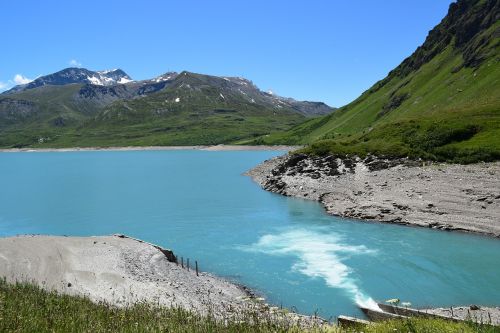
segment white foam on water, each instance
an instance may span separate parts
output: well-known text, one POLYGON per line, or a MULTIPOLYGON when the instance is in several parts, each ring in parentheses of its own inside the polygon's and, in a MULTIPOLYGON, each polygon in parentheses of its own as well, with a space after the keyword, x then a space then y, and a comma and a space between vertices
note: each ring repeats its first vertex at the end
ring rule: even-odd
POLYGON ((358 246, 345 244, 342 243, 342 239, 339 235, 332 233, 325 233, 318 231, 313 231, 301 229, 282 232, 284 233, 262 236, 257 242, 243 249, 248 251, 265 253, 271 255, 291 255, 296 256, 298 260, 292 267, 292 269, 308 276, 311 277, 324 279, 327 285, 345 290, 357 305, 373 309, 378 309, 377 303, 370 297, 364 294, 362 290, 357 286, 356 282, 351 276, 352 271, 343 261, 347 256, 372 254, 376 253, 362 245, 358 246))

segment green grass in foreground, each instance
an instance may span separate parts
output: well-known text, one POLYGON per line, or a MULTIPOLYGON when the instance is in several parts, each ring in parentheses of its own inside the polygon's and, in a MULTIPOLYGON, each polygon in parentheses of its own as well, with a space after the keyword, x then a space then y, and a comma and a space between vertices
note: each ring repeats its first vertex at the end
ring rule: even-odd
POLYGON ((58 294, 54 292, 47 292, 37 287, 25 283, 9 284, 0 279, 0 332, 294 332, 298 332, 285 323, 278 325, 248 313, 247 321, 237 320, 224 324, 210 316, 206 317, 201 317, 188 311, 177 308, 172 309, 141 303, 129 308, 118 308, 104 304, 96 304, 85 298, 58 294))
POLYGON ((9 284, 0 279, 0 332, 330 332, 334 333, 349 332, 382 333, 388 332, 441 333, 453 332, 474 333, 489 333, 500 332, 500 327, 481 326, 471 323, 455 323, 438 320, 414 319, 399 321, 391 321, 358 329, 345 330, 335 326, 303 330, 293 326, 288 322, 276 323, 264 318, 259 318, 254 314, 243 314, 239 319, 223 323, 210 316, 202 317, 181 309, 169 309, 146 304, 139 304, 130 308, 117 308, 104 304, 95 304, 84 298, 58 294, 53 292, 46 292, 37 287, 25 283, 9 284))

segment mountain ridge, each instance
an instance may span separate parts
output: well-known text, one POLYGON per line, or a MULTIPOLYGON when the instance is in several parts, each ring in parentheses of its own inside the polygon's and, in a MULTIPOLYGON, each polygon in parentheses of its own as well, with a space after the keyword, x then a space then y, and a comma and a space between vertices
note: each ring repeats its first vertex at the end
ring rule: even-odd
POLYGON ((99 145, 183 145, 228 143, 289 128, 308 118, 332 112, 334 109, 321 102, 300 101, 263 92, 249 80, 239 77, 223 77, 187 72, 167 72, 151 79, 135 81, 122 70, 93 71, 83 68, 67 68, 55 73, 40 77, 28 84, 16 86, 0 95, 0 147, 99 145), (198 134, 189 133, 190 129, 198 134))

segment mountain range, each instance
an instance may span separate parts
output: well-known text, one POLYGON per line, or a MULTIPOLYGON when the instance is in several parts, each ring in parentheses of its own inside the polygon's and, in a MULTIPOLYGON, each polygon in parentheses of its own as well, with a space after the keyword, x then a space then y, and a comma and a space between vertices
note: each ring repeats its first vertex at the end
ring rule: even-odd
POLYGON ((135 81, 121 69, 94 71, 82 68, 67 68, 55 73, 40 77, 29 83, 16 86, 0 95, 0 147, 47 147, 131 145, 185 145, 226 143, 268 134, 274 131, 290 129, 308 118, 331 113, 334 109, 321 102, 298 101, 262 91, 249 80, 239 77, 220 77, 186 72, 169 72, 152 79, 135 81))
POLYGON ((314 154, 371 154, 461 162, 500 160, 500 0, 459 0, 450 5, 448 13, 439 24, 430 31, 424 43, 387 75, 349 104, 336 110, 320 102, 301 102, 262 91, 247 79, 236 77, 221 77, 186 72, 169 72, 149 80, 135 81, 121 70, 91 71, 81 68, 69 68, 16 87, 0 95, 0 147, 37 147, 218 144, 223 143, 250 144, 309 144, 302 152, 314 154))
POLYGON ((316 154, 330 154, 341 153, 363 155, 370 153, 393 156, 410 156, 441 160, 464 162, 500 159, 500 0, 460 0, 450 5, 448 13, 439 24, 430 31, 424 43, 383 79, 376 83, 351 103, 326 116, 309 120, 287 131, 255 139, 251 143, 268 144, 284 143, 293 144, 312 144, 306 151, 316 154))

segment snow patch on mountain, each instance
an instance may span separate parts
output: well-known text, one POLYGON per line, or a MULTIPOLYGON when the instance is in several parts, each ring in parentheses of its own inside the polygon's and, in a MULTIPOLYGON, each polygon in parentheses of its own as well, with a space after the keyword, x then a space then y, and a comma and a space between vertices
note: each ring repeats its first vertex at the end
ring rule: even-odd
POLYGON ((118 82, 120 84, 125 84, 131 82, 133 82, 133 80, 125 78, 126 77, 122 77, 118 82))
POLYGON ((178 75, 178 73, 176 72, 168 72, 166 73, 161 75, 149 81, 158 83, 160 82, 167 81, 175 79, 178 75))
POLYGON ((91 83, 95 85, 104 85, 102 81, 98 78, 94 76, 90 77, 88 75, 87 80, 91 83))

